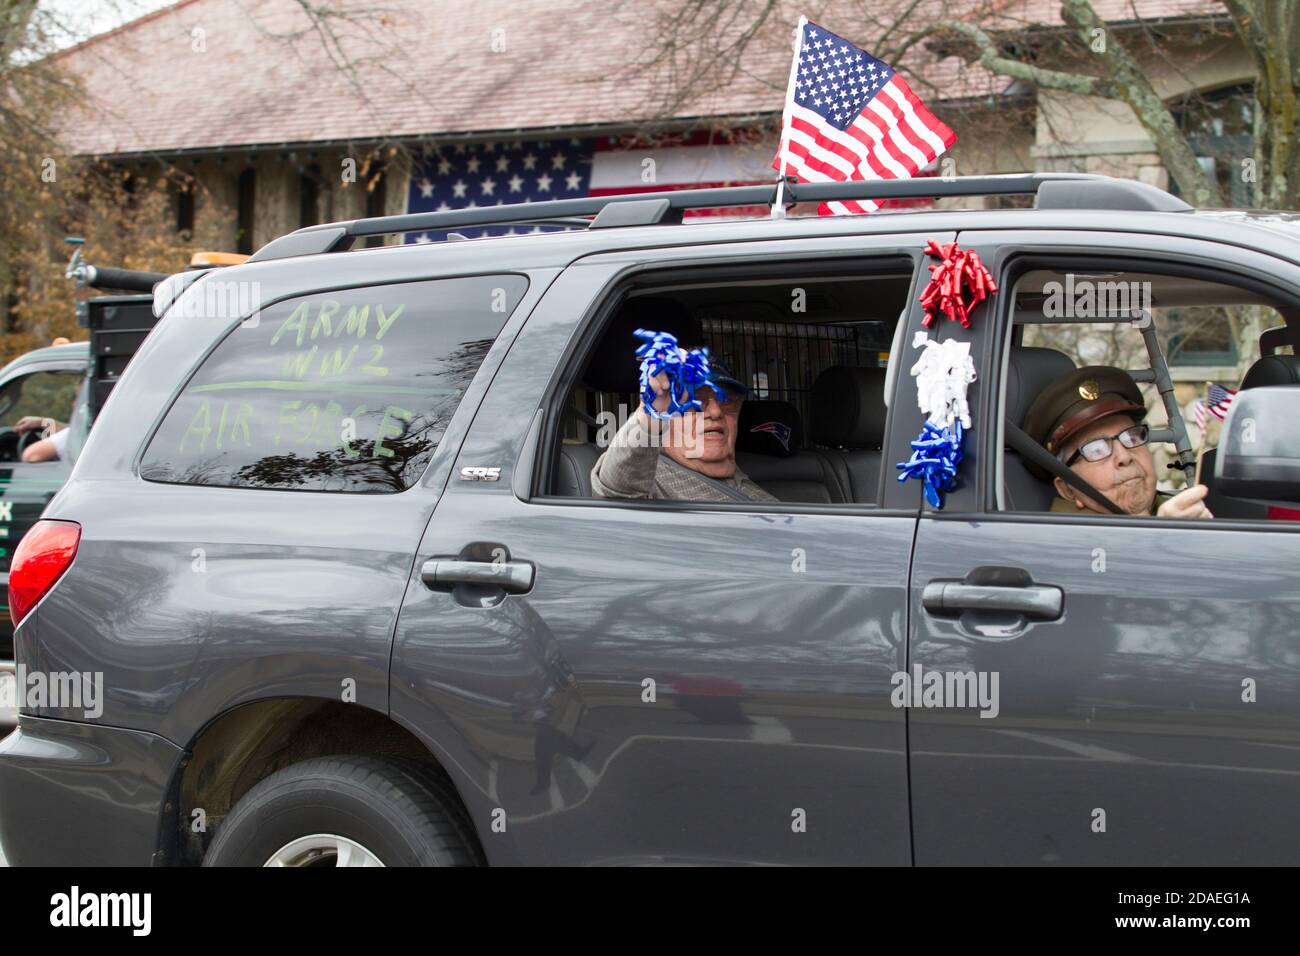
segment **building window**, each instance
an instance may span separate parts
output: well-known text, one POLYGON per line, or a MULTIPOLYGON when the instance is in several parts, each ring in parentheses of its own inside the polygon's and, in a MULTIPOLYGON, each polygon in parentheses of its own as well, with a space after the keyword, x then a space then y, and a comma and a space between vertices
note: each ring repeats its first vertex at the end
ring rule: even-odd
MULTIPOLYGON (((368 178, 369 186, 366 199, 366 216, 371 218, 385 216, 386 202, 386 179, 384 167, 381 162, 375 162, 371 168, 372 172, 368 178)), ((367 238, 364 245, 370 247, 384 245, 384 236, 373 236, 367 238)))
POLYGON ((251 254, 253 250, 256 172, 254 168, 248 167, 239 174, 238 185, 236 251, 245 254, 251 254))
POLYGON ((1237 365, 1239 360, 1237 344, 1233 335, 1227 306, 1213 305, 1173 307, 1155 311, 1155 320, 1169 366, 1203 366, 1224 367, 1237 365))
POLYGON ((179 184, 176 196, 176 231, 192 237, 195 219, 195 188, 192 182, 179 184))
POLYGON ((302 171, 299 178, 300 195, 299 228, 315 225, 319 222, 319 207, 321 171, 319 165, 311 165, 302 171))
MULTIPOLYGON (((1225 201, 1231 207, 1245 207, 1251 204, 1250 184, 1241 177, 1241 159, 1253 156, 1253 120, 1254 106, 1253 85, 1245 84, 1190 95, 1181 102, 1170 106, 1174 117, 1205 172, 1218 183, 1225 201)), ((1171 192, 1178 195, 1177 184, 1171 178, 1171 192)))

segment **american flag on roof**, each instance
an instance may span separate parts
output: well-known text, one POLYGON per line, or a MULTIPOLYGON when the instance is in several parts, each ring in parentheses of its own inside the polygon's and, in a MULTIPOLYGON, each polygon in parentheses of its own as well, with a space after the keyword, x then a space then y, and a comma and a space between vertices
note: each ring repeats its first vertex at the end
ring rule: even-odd
MULTIPOLYGON (((783 120, 782 140, 773 167, 804 182, 817 182, 911 178, 930 165, 957 140, 956 134, 929 111, 899 74, 889 65, 826 29, 801 17, 783 120)), ((866 200, 822 203, 818 212, 823 215, 872 212, 880 207, 874 201, 866 200)))

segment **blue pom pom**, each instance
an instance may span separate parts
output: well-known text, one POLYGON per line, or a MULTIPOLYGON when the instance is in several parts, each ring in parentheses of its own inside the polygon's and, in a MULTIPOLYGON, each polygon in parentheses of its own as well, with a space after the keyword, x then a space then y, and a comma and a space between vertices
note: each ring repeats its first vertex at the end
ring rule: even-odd
POLYGON ((703 407, 695 396, 697 390, 704 387, 712 387, 720 402, 726 402, 725 392, 713 382, 708 348, 691 349, 684 357, 680 354, 677 338, 669 333, 638 329, 633 334, 644 341, 636 350, 635 355, 640 361, 640 393, 645 411, 654 419, 666 419, 692 411, 699 411, 703 407), (656 394, 650 380, 661 373, 667 373, 669 381, 669 408, 661 414, 653 406, 656 394))
POLYGON ((943 493, 951 490, 955 484, 958 466, 962 459, 963 428, 959 420, 951 428, 938 426, 933 421, 927 421, 918 437, 910 443, 914 453, 909 460, 895 465, 901 472, 897 479, 901 482, 914 478, 922 480, 926 499, 933 508, 940 509, 943 505, 943 493))

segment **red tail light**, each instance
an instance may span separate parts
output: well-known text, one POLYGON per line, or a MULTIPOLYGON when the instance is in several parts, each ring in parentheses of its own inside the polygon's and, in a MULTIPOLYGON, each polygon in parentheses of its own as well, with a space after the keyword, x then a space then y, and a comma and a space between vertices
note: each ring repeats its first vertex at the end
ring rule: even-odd
POLYGON ((22 538, 13 556, 9 577, 8 592, 11 617, 15 627, 58 580, 71 564, 76 554, 81 532, 80 525, 71 521, 39 520, 22 538))

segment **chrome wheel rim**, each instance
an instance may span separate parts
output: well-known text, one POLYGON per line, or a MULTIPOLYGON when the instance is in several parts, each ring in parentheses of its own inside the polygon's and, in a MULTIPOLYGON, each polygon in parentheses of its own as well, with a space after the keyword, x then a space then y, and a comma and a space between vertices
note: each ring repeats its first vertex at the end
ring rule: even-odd
POLYGON ((373 853, 359 843, 342 836, 331 834, 315 834, 295 839, 276 851, 263 867, 384 867, 382 861, 373 853))

